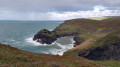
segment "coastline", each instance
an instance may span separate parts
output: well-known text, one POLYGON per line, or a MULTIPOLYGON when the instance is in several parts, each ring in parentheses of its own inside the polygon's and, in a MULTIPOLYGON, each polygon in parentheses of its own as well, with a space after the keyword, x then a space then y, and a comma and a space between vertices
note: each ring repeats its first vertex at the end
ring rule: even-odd
MULTIPOLYGON (((62 56, 64 52, 65 52, 70 49, 74 47, 74 42, 76 41, 73 40, 73 36, 67 36, 63 37, 57 38, 58 39, 51 44, 44 44, 37 42, 33 40, 32 41, 32 37, 26 39, 26 41, 34 46, 39 47, 44 47, 48 48, 49 47, 50 48, 48 52, 47 50, 42 53, 45 54, 49 54, 54 55, 58 55, 62 56)), ((35 52, 38 53, 40 52, 35 52)))

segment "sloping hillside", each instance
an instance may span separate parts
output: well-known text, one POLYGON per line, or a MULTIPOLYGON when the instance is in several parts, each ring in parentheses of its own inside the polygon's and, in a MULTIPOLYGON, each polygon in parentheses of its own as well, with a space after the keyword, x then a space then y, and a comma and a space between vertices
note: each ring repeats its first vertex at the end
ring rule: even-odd
POLYGON ((116 67, 119 67, 119 62, 118 62, 120 59, 120 27, 120 17, 102 17, 100 18, 91 18, 83 19, 85 18, 80 19, 76 19, 68 20, 61 24, 52 31, 46 30, 47 29, 42 30, 39 32, 34 36, 34 40, 37 40, 38 42, 47 43, 49 44, 55 41, 57 38, 67 36, 71 36, 75 37, 73 38, 75 42, 74 45, 75 47, 71 49, 66 52, 65 52, 63 56, 78 57, 78 56, 81 57, 81 56, 88 59, 93 60, 99 60, 98 63, 103 64, 107 66, 115 67, 113 66, 116 65, 116 67), (107 64, 110 64, 110 63, 113 64, 112 66, 107 64), (44 37, 41 36, 45 35, 44 36, 44 37), (101 62, 104 61, 104 63, 101 62), (117 62, 116 64, 114 63, 117 62), (105 62, 106 64, 104 64, 105 62))
POLYGON ((117 30, 120 26, 120 18, 118 17, 108 17, 108 18, 101 20, 97 21, 99 20, 85 19, 76 19, 68 20, 61 24, 52 31, 47 31, 49 30, 44 29, 40 31, 35 35, 33 39, 38 41, 38 42, 50 44, 56 40, 57 38, 67 36, 74 36, 75 44, 75 45, 79 45, 83 42, 90 38, 92 38, 96 37, 97 34, 107 34, 115 30, 116 28, 117 30))
POLYGON ((16 48, 14 48, 10 46, 4 44, 0 44, 0 67, 104 67, 100 65, 95 63, 96 62, 91 61, 81 57, 75 57, 77 58, 69 57, 57 56, 44 54, 40 54, 29 52, 23 51, 16 48))
POLYGON ((82 56, 89 59, 94 60, 120 60, 120 29, 116 30, 112 32, 107 35, 101 36, 102 37, 97 39, 93 38, 89 39, 88 40, 84 42, 80 45, 72 49, 71 49, 63 54, 65 55, 63 56, 69 56, 69 53, 73 53, 75 54, 70 54, 70 56, 82 56))

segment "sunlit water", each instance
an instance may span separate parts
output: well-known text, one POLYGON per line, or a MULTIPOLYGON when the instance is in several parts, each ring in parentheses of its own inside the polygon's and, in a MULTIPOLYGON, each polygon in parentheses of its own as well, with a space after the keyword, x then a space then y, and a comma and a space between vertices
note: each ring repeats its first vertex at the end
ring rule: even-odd
POLYGON ((56 41, 50 45, 45 44, 41 44, 37 42, 32 40, 33 36, 40 30, 46 28, 44 29, 52 30, 57 27, 60 23, 64 23, 63 22, 59 22, 55 21, 57 22, 47 21, 48 22, 42 21, 0 21, 0 43, 12 45, 11 46, 21 49, 22 50, 38 53, 49 54, 58 55, 56 54, 62 55, 63 53, 64 52, 73 47, 73 42, 74 42, 72 38, 73 37, 63 37, 56 40, 58 41, 56 41))

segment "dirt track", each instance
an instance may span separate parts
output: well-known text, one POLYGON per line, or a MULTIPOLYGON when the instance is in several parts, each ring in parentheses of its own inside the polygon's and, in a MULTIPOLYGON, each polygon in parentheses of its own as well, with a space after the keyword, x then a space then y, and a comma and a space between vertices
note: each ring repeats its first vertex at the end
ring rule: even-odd
POLYGON ((109 33, 105 34, 96 34, 96 37, 95 38, 91 38, 87 40, 81 44, 69 50, 69 51, 78 50, 82 50, 88 47, 97 40, 107 35, 109 33))

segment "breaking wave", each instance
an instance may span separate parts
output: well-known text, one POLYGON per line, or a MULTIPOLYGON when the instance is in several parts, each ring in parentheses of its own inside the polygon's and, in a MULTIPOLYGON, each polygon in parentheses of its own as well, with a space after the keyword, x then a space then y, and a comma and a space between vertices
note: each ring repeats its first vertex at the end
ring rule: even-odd
POLYGON ((50 49, 43 52, 44 53, 55 55, 63 55, 64 52, 74 47, 73 46, 74 41, 72 37, 70 38, 65 37, 68 39, 68 43, 66 45, 62 45, 64 44, 58 42, 58 41, 64 39, 62 38, 63 39, 59 38, 53 43, 49 45, 47 44, 42 44, 33 40, 33 37, 28 37, 30 38, 26 38, 25 41, 33 46, 37 46, 41 47, 39 46, 46 47, 46 46, 50 49), (55 48, 55 46, 56 46, 56 47, 55 48), (48 53, 48 51, 49 51, 49 52, 48 53))

